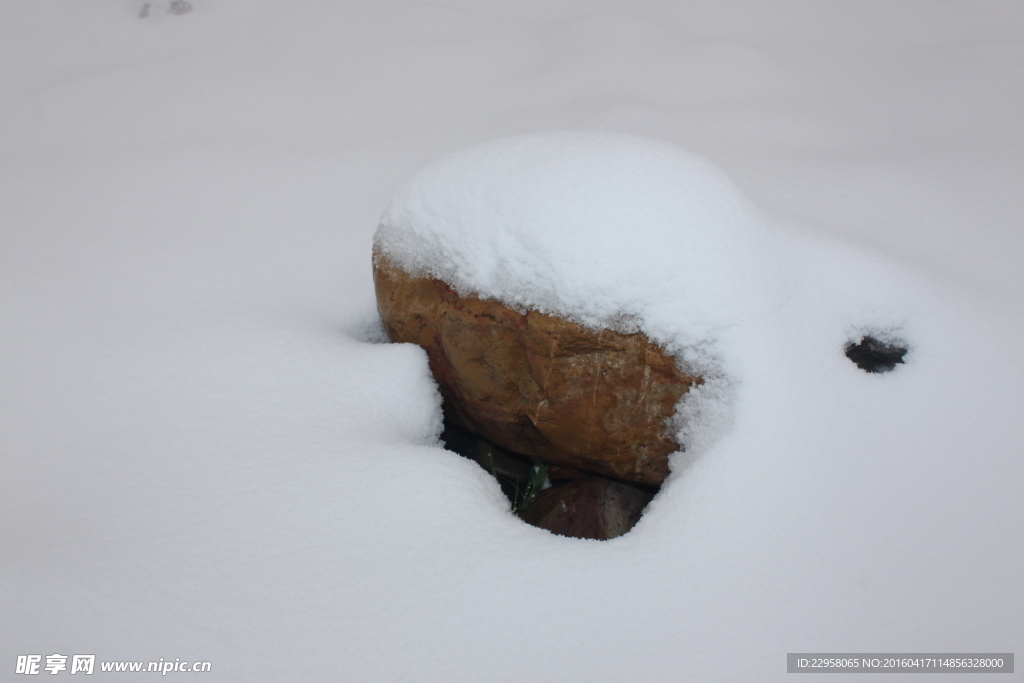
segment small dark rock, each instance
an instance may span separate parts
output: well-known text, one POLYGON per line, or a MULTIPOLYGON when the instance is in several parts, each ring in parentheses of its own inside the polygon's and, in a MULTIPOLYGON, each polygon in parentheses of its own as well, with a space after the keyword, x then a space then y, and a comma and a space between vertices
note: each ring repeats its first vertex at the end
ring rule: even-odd
POLYGON ((513 512, 519 515, 525 522, 563 536, 603 540, 623 535, 633 527, 656 492, 656 488, 600 477, 573 467, 548 465, 520 454, 504 450, 488 440, 447 422, 441 437, 447 449, 474 461, 495 477, 511 504, 513 512), (548 489, 541 489, 546 475, 552 483, 548 489))
POLYGON ((650 488, 632 485, 601 477, 589 476, 551 487, 540 492, 533 501, 520 515, 523 520, 530 524, 564 536, 589 539, 606 540, 625 534, 636 524, 646 506, 655 494, 650 488))
POLYGON ((886 342, 871 336, 865 336, 857 343, 849 342, 845 348, 845 355, 861 369, 870 373, 880 373, 893 371, 896 365, 904 363, 903 359, 908 350, 904 342, 897 340, 886 342))

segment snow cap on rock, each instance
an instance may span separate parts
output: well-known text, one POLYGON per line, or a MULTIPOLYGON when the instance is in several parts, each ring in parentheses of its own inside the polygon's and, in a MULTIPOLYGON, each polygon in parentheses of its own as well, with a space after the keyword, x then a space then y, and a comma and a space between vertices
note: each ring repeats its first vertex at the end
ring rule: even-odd
POLYGON ((557 132, 500 139, 453 154, 424 168, 397 192, 382 217, 375 238, 375 251, 411 273, 438 277, 462 293, 497 299, 507 304, 568 317, 592 327, 637 327, 672 350, 706 342, 711 335, 740 321, 766 293, 765 274, 768 228, 757 212, 718 168, 672 144, 629 135, 595 132, 557 132))

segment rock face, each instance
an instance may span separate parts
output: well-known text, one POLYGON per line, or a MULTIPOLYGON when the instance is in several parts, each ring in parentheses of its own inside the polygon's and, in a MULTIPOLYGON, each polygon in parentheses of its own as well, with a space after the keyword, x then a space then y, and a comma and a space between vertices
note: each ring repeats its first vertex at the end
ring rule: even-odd
POLYGON ((379 311, 391 341, 416 343, 428 352, 431 369, 444 398, 446 419, 511 451, 536 457, 545 461, 649 485, 659 485, 668 474, 667 456, 679 447, 667 433, 666 425, 682 395, 701 379, 681 372, 673 359, 643 335, 591 330, 572 322, 534 311, 520 313, 496 301, 460 295, 439 279, 411 276, 379 254, 374 254, 374 278, 379 311))
POLYGON ((653 492, 600 477, 586 477, 546 489, 538 494, 531 504, 520 514, 521 518, 528 523, 560 535, 579 538, 606 540, 625 534, 637 523, 643 510, 653 497, 653 492))

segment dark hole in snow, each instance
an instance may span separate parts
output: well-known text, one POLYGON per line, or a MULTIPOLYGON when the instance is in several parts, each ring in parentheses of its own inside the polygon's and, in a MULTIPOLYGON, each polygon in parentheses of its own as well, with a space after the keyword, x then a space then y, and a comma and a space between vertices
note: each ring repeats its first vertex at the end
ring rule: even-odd
POLYGON ((495 478, 512 505, 513 511, 517 513, 528 505, 544 483, 546 476, 546 472, 540 460, 535 462, 526 456, 508 451, 477 435, 446 422, 441 438, 447 449, 475 461, 495 478))
POLYGON ((903 359, 908 350, 904 342, 897 340, 888 342, 880 340, 872 336, 865 336, 857 343, 849 342, 845 348, 845 355, 861 369, 870 373, 881 373, 893 371, 896 365, 904 363, 903 359))
POLYGON ((555 465, 501 448, 492 442, 446 421, 442 437, 447 449, 475 461, 496 479, 511 505, 512 511, 527 523, 563 536, 601 540, 605 540, 625 534, 635 525, 658 489, 596 475, 575 468, 555 465))

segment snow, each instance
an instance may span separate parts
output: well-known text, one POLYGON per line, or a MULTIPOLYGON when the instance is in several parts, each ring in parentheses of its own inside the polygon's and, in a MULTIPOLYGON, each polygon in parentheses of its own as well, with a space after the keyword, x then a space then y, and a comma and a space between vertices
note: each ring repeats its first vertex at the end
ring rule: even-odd
POLYGON ((210 680, 784 680, 786 651, 1024 651, 1024 531, 1021 322, 1023 308, 1022 10, 1018 3, 836 2, 439 3, 193 0, 185 15, 131 1, 10 0, 0 5, 0 440, 0 640, 6 667, 20 654, 95 653, 98 660, 211 660, 210 680), (608 543, 559 538, 519 522, 482 469, 439 448, 440 401, 421 350, 380 342, 370 274, 374 229, 388 206, 380 243, 409 263, 462 279, 458 285, 585 319, 637 326, 723 374, 715 394, 683 405, 702 428, 684 435, 690 448, 636 529, 608 543), (911 346, 904 365, 878 376, 858 371, 841 350, 866 332, 900 337, 911 346))

